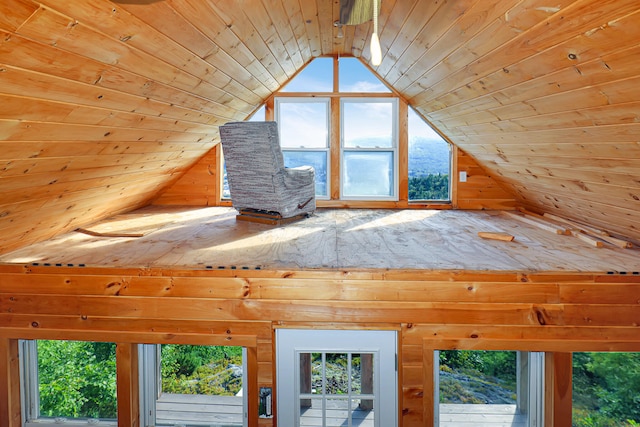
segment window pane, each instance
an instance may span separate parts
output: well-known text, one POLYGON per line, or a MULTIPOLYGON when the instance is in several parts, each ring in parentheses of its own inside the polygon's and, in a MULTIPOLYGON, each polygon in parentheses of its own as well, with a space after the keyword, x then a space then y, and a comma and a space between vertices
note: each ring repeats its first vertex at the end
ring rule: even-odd
POLYGON ((326 148, 328 145, 328 102, 320 101, 322 102, 278 102, 278 116, 281 148, 326 148))
POLYGON ((393 102, 389 101, 379 102, 353 102, 343 102, 343 127, 342 131, 343 139, 343 146, 346 148, 373 148, 377 147, 384 148, 390 148, 394 146, 393 124, 394 120, 393 107, 393 102))
POLYGON ((623 427, 640 425, 640 353, 598 352, 573 353, 573 423, 575 427, 598 426, 604 426, 623 427))
POLYGON ((387 93, 391 91, 369 70, 365 67, 359 59, 351 57, 341 57, 339 60, 339 92, 376 92, 380 93, 385 92, 387 93))
POLYGON ((40 403, 40 415, 44 417, 77 418, 102 418, 113 419, 117 418, 115 343, 107 343, 65 341, 37 341, 38 372, 40 403))
POLYGON ((283 154, 285 166, 289 168, 308 165, 314 167, 315 171, 315 180, 316 196, 328 196, 327 153, 326 151, 305 151, 283 150, 283 154))
POLYGON ((350 399, 346 398, 330 398, 326 400, 326 427, 338 427, 350 425, 349 420, 352 410, 349 406, 350 404, 350 399))
POLYGON ((282 92, 333 92, 333 58, 316 58, 307 65, 303 70, 281 89, 282 92))
POLYGON ((300 405, 300 417, 298 425, 303 426, 323 426, 323 407, 324 399, 320 398, 309 399, 308 404, 306 400, 301 400, 300 405))
POLYGON ((388 197, 393 195, 394 182, 393 157, 393 152, 359 152, 344 152, 344 178, 343 195, 347 197, 366 197, 381 196, 388 197))
POLYGON ((409 109, 408 120, 409 149, 408 154, 409 200, 449 200, 449 181, 451 162, 451 152, 449 144, 415 113, 414 109, 409 109))
POLYGON ((230 199, 230 192, 226 168, 226 162, 223 162, 223 179, 222 194, 221 198, 224 199, 230 199))
POLYGON ((226 426, 243 426, 243 404, 242 391, 243 368, 242 347, 181 345, 161 345, 161 389, 156 404, 156 425, 174 425, 178 424, 210 426, 215 423, 220 423, 226 426))
POLYGON ((351 410, 352 426, 374 426, 374 409, 373 400, 365 400, 353 399, 351 405, 351 410))
POLYGON ((470 351, 448 350, 440 352, 440 403, 485 404, 516 404, 516 351, 470 351))
POLYGON ((348 357, 347 354, 339 353, 326 353, 326 362, 325 371, 326 381, 325 388, 327 394, 340 395, 344 395, 349 393, 348 367, 347 362, 348 357))

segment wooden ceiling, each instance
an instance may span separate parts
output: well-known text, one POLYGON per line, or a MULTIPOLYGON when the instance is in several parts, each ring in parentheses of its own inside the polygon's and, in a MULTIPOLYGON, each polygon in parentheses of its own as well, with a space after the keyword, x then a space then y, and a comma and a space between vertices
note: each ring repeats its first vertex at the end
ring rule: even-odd
MULTIPOLYGON (((0 4, 0 234, 0 253, 118 213, 145 205, 211 149, 218 141, 218 124, 245 118, 312 59, 324 55, 353 55, 369 61, 370 23, 344 28, 344 38, 336 38, 339 0, 63 0, 3 0, 0 4)), ((525 207, 577 219, 640 240, 640 5, 637 0, 382 0, 380 22, 383 62, 375 71, 446 136, 500 180, 525 207)))

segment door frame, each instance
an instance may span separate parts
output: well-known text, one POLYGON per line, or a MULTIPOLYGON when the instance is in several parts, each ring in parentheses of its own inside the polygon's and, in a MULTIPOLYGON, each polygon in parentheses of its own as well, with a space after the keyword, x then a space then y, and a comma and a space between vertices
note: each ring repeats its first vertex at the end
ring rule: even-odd
POLYGON ((372 353, 378 355, 374 359, 374 392, 378 405, 375 409, 375 426, 394 427, 398 425, 398 407, 399 403, 398 378, 398 330, 337 330, 315 329, 292 329, 283 328, 275 330, 276 366, 276 401, 278 426, 295 426, 299 416, 299 407, 296 403, 296 387, 300 380, 296 373, 300 364, 296 357, 300 352, 372 353), (380 410, 381 401, 386 406, 380 410))

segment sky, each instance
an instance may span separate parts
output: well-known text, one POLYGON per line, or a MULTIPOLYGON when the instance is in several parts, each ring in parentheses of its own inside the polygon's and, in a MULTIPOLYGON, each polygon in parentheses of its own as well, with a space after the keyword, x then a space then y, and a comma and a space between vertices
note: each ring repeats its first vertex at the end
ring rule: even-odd
MULTIPOLYGON (((289 129, 281 135, 283 146, 288 145, 297 147, 303 144, 313 147, 319 147, 326 139, 326 116, 323 112, 328 108, 316 103, 308 103, 298 99, 293 103, 284 104, 289 129)), ((350 127, 346 128, 347 138, 357 132, 361 138, 390 137, 391 131, 389 114, 391 110, 388 103, 350 103, 348 110, 350 127)), ((369 92, 390 93, 389 89, 356 58, 346 57, 340 58, 339 69, 340 92, 369 92)), ((332 92, 333 58, 317 58, 298 74, 282 91, 287 92, 332 92)), ((410 108, 409 113, 409 144, 417 138, 441 141, 441 137, 410 108)), ((263 117, 256 117, 259 121, 263 117)))

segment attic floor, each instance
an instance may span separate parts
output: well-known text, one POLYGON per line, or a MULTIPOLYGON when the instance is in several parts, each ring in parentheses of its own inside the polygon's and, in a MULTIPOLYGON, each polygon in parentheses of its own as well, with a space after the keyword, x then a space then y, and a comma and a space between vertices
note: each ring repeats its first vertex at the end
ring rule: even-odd
POLYGON ((312 217, 282 226, 273 226, 235 220, 236 210, 224 207, 195 208, 150 206, 130 213, 119 215, 87 228, 94 233, 134 234, 140 237, 102 237, 74 231, 0 256, 1 264, 40 264, 109 267, 156 267, 264 269, 398 269, 516 271, 640 272, 640 252, 637 248, 623 249, 606 244, 601 248, 593 247, 575 237, 555 234, 512 218, 498 211, 320 209, 312 217), (516 236, 512 242, 486 240, 477 236, 480 231, 502 231, 516 236))

